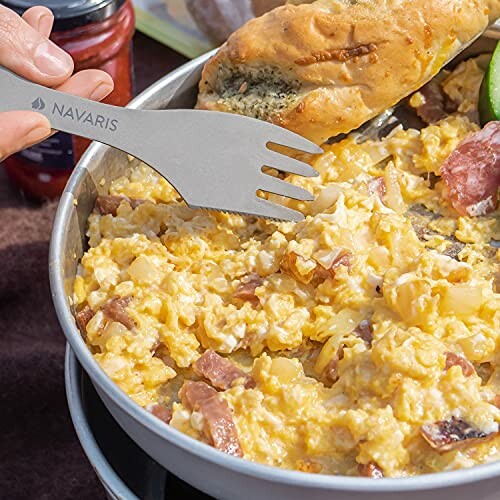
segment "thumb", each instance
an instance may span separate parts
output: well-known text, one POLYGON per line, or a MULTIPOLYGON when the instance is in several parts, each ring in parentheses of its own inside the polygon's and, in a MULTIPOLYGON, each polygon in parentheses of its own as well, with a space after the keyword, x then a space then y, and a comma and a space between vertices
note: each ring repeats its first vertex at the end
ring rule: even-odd
POLYGON ((11 112, 0 113, 0 161, 14 153, 30 146, 48 137, 51 133, 51 129, 49 121, 42 115, 37 113, 25 111, 15 111, 11 112))

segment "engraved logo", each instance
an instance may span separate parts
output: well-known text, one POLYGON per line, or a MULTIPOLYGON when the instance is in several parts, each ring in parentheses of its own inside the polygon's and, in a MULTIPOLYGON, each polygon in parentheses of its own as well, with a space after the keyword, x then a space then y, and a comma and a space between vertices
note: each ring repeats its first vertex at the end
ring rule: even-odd
POLYGON ((32 109, 37 110, 41 110, 45 109, 46 106, 44 101, 40 98, 38 96, 32 103, 32 109))
MULTIPOLYGON (((119 125, 119 121, 110 117, 94 113, 85 109, 62 104, 54 103, 52 106, 51 111, 52 115, 60 117, 69 120, 74 121, 112 132, 116 131, 119 125)), ((40 100, 44 107, 46 105, 40 100)), ((41 108, 33 108, 37 110, 41 108)), ((36 102, 37 105, 41 103, 36 102)))

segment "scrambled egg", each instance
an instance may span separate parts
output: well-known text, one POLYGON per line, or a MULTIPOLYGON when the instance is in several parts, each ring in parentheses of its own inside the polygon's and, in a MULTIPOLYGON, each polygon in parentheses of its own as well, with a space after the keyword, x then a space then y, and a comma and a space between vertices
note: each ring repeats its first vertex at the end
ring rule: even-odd
POLYGON ((325 147, 325 153, 310 160, 320 174, 316 179, 288 176, 288 180, 315 193, 315 202, 286 202, 308 216, 302 223, 283 223, 188 209, 170 185, 144 165, 112 183, 109 194, 150 201, 134 208, 122 201, 115 216, 93 213, 89 219, 89 250, 84 254, 74 288, 75 304, 97 311, 86 326, 86 341, 100 365, 127 394, 143 407, 159 402, 173 407, 172 425, 197 439, 202 439, 200 420, 178 401, 177 392, 184 378, 195 378, 190 367, 206 348, 223 354, 254 376, 256 388, 233 387, 221 393, 231 407, 245 459, 281 467, 330 474, 358 475, 360 465, 374 463, 390 478, 464 467, 500 458, 500 437, 442 454, 431 448, 418 431, 422 425, 458 416, 486 434, 499 431, 500 409, 493 403, 500 389, 500 297, 497 289, 499 252, 489 241, 500 238, 498 214, 475 218, 458 217, 443 199, 438 169, 462 138, 479 128, 475 121, 478 87, 484 70, 471 59, 448 76, 442 86, 451 98, 462 103, 456 113, 420 131, 397 129, 384 139, 357 143, 352 137, 325 147), (106 317, 100 308, 114 297, 132 297, 126 310, 136 326, 131 329, 106 317), (234 295, 252 272, 263 280, 255 290, 256 302, 241 300, 234 295), (445 369, 447 352, 457 353, 475 366, 474 374, 466 376, 459 365, 445 369), (372 326, 372 339, 363 339, 355 329, 365 320, 372 326), (324 372, 334 359, 337 377, 326 381, 324 372), (160 345, 168 356, 153 355, 160 345), (347 258, 332 272, 340 255, 347 258), (383 184, 385 195, 376 192, 383 184))

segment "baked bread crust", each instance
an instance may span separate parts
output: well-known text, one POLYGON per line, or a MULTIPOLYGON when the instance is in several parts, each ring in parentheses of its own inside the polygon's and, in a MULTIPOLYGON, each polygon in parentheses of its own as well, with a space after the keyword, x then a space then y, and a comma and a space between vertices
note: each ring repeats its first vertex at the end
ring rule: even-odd
POLYGON ((283 6, 247 23, 233 34, 203 69, 197 108, 244 114, 267 120, 299 133, 319 144, 333 136, 351 131, 416 90, 433 77, 450 57, 485 29, 491 16, 499 15, 500 0, 318 0, 312 3, 283 6))

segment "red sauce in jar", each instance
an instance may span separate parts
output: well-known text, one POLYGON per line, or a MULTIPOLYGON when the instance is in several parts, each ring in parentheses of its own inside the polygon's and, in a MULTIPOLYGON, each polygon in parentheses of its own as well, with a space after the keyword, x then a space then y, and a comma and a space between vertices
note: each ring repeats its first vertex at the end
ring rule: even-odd
MULTIPOLYGON (((27 0, 11 0, 3 4, 21 14, 32 5, 45 5, 53 11, 55 17, 54 28, 51 39, 71 55, 75 63, 75 71, 86 69, 102 69, 111 75, 115 84, 114 91, 103 101, 109 104, 120 106, 126 105, 132 98, 133 86, 132 39, 135 21, 133 8, 130 0, 45 0, 34 2, 27 0)), ((29 197, 39 199, 53 198, 61 194, 74 166, 90 143, 87 139, 62 133, 57 134, 40 144, 19 153, 5 160, 3 164, 10 179, 29 197)))

